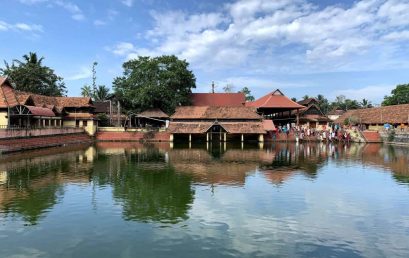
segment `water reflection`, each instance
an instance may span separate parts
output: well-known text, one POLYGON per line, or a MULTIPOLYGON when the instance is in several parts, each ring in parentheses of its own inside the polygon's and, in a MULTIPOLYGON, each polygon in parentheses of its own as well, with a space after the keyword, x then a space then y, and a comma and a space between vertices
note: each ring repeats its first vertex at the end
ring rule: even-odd
POLYGON ((37 224, 64 196, 66 186, 75 184, 112 189, 112 198, 122 209, 122 215, 125 220, 145 222, 155 221, 163 223, 176 223, 188 219, 190 210, 195 198, 195 185, 243 187, 249 178, 260 172, 267 181, 275 185, 281 185, 295 176, 301 176, 315 181, 320 174, 320 170, 330 162, 343 166, 353 163, 382 168, 386 171, 391 171, 394 179, 398 183, 409 184, 409 148, 393 146, 384 146, 375 144, 346 146, 342 145, 309 144, 281 144, 265 145, 262 150, 256 145, 242 145, 213 146, 199 145, 187 147, 175 145, 172 149, 169 144, 143 145, 136 143, 98 143, 97 146, 79 146, 37 151, 2 157, 0 167, 0 205, 1 217, 18 216, 30 224, 37 224))

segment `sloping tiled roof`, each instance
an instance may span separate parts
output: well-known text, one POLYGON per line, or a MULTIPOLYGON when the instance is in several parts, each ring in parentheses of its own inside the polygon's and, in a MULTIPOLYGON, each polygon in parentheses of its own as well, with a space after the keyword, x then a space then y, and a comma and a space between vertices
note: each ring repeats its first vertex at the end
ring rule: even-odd
MULTIPOLYGON (((211 122, 170 122, 168 129, 169 133, 180 134, 202 134, 207 132, 215 123, 211 122)), ((266 132, 264 129, 262 122, 221 122, 217 124, 224 128, 228 133, 237 134, 265 134, 266 132)))
POLYGON ((409 104, 403 104, 401 105, 397 105, 372 108, 363 109, 351 110, 345 113, 335 120, 336 123, 343 124, 345 120, 351 117, 354 117, 364 124, 383 124, 388 123, 393 124, 408 123, 409 117, 409 104))
POLYGON ((193 93, 191 98, 193 107, 194 106, 243 106, 246 101, 245 98, 245 94, 241 93, 193 93))
POLYGON ((47 108, 32 106, 24 106, 30 111, 32 115, 37 116, 54 117, 55 117, 55 114, 51 109, 47 108))
POLYGON ((15 106, 19 104, 18 100, 16 97, 14 93, 14 90, 7 78, 3 77, 0 77, 0 108, 5 108, 15 106))
POLYGON ((274 124, 272 120, 266 120, 268 119, 264 120, 263 121, 263 129, 266 131, 275 131, 276 129, 274 124))
POLYGON ((257 114, 254 108, 241 106, 242 107, 222 107, 200 106, 184 106, 182 107, 177 107, 175 113, 170 117, 173 119, 249 119, 260 120, 263 118, 257 114))
POLYGON ((150 110, 146 110, 138 114, 138 115, 143 117, 160 118, 169 118, 169 116, 161 110, 159 109, 148 109, 150 110))
POLYGON ((330 115, 341 115, 345 113, 345 111, 341 109, 335 109, 331 111, 327 114, 330 115))
MULTIPOLYGON (((83 107, 89 107, 93 106, 93 104, 91 98, 87 97, 54 97, 36 94, 35 94, 28 92, 19 91, 15 91, 16 96, 21 100, 26 100, 29 98, 31 98, 36 106, 54 106, 62 108, 67 107, 74 107, 78 108, 83 107)), ((22 103, 20 104, 24 104, 26 103, 22 103)))
POLYGON ((301 105, 306 106, 310 104, 312 102, 318 103, 318 100, 315 98, 309 98, 296 102, 301 105))
POLYGON ((265 108, 290 109, 298 109, 303 108, 305 107, 293 101, 284 95, 279 89, 276 90, 252 102, 247 102, 246 105, 247 106, 259 108, 265 108))

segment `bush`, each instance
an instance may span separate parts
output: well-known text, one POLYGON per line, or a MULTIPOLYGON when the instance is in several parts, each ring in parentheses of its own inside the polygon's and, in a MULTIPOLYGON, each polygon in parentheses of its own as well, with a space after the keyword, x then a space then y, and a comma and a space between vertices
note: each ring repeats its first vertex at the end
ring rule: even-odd
POLYGON ((98 114, 97 117, 99 126, 104 127, 111 125, 109 123, 109 117, 104 113, 100 113, 102 114, 98 114))

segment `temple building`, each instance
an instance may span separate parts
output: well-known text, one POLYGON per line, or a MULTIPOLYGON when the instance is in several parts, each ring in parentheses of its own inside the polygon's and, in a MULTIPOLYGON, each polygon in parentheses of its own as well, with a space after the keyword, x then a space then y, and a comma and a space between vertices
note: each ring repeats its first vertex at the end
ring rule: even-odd
POLYGON ((256 140, 260 142, 264 142, 264 135, 275 129, 271 120, 265 122, 263 117, 256 113, 255 108, 240 106, 184 106, 177 107, 175 113, 170 117, 171 119, 168 130, 171 134, 170 139, 171 141, 184 138, 190 141, 198 139, 209 141, 217 140, 225 142, 235 138, 242 141, 246 140, 256 140))
POLYGON ((7 78, 0 77, 0 128, 36 128, 59 127, 82 127, 89 135, 94 135, 97 128, 97 122, 93 113, 94 107, 91 98, 85 97, 53 97, 24 92, 15 90, 7 78))
POLYGON ((305 108, 304 106, 297 103, 293 101, 287 97, 278 89, 252 102, 246 102, 245 107, 252 107, 256 108, 258 113, 262 115, 266 119, 272 119, 275 125, 284 125, 288 123, 299 123, 299 110, 305 108), (293 111, 295 114, 295 118, 290 115, 293 111))

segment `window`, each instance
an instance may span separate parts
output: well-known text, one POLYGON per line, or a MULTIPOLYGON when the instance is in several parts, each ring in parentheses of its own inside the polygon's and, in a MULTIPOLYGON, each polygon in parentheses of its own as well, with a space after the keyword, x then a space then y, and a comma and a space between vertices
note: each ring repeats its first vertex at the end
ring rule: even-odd
POLYGON ((80 121, 78 120, 76 120, 76 127, 79 127, 80 121))
POLYGON ((87 121, 83 121, 83 127, 87 127, 87 121))

